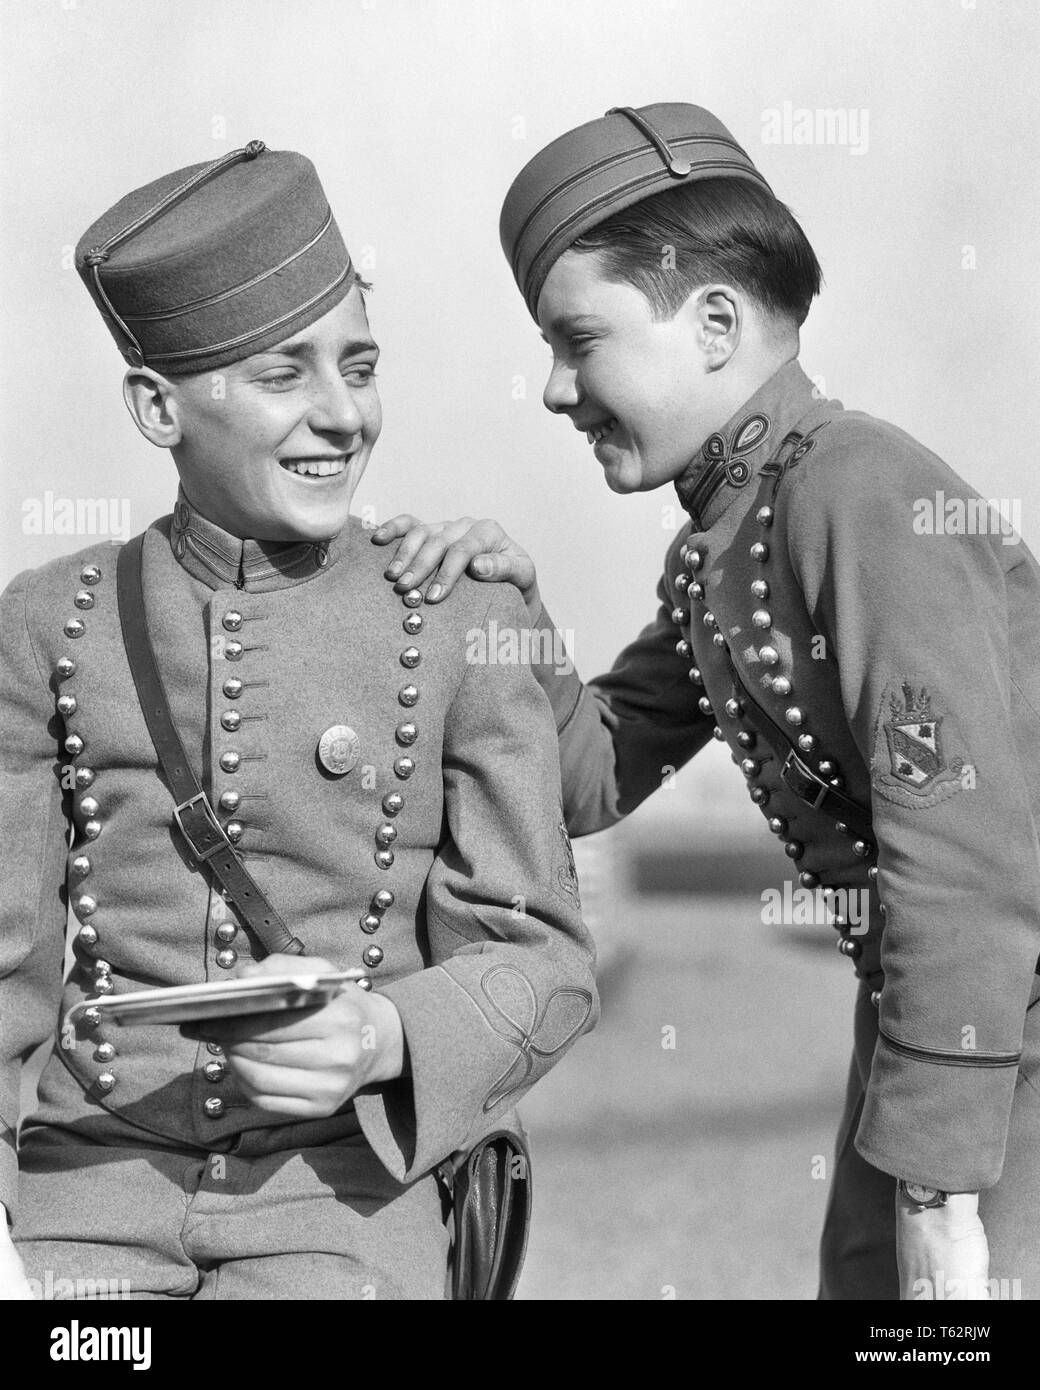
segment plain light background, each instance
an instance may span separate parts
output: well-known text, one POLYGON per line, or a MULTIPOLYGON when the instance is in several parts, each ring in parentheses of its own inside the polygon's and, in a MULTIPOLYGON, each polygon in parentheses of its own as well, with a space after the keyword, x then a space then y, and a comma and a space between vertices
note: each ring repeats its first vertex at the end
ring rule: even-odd
MULTIPOLYGON (((216 157, 255 137, 313 158, 354 258, 376 287, 369 309, 384 354, 379 373, 386 427, 356 501, 382 518, 404 508, 429 518, 468 512, 495 516, 534 553, 550 610, 573 633, 578 670, 593 675, 652 614, 660 559, 680 518, 672 490, 621 499, 608 491, 586 441, 540 405, 548 355, 512 281, 496 238, 500 201, 517 170, 549 139, 615 105, 686 99, 715 110, 800 218, 821 260, 827 283, 804 332, 802 362, 829 395, 898 423, 939 453, 986 496, 1020 501, 1024 539, 1040 545, 1040 493, 1032 432, 1037 373, 1037 60, 1040 6, 1025 0, 546 0, 3 0, 2 325, 0 388, 0 581, 92 538, 23 534, 23 502, 55 497, 128 499, 132 534, 171 508, 177 482, 171 460, 138 437, 120 402, 121 360, 71 265, 71 248, 90 221, 129 189, 176 167, 216 157), (869 142, 861 154, 847 146, 764 143, 767 111, 791 107, 868 112, 869 142)), ((723 756, 726 786, 746 811, 742 788, 723 756)), ((714 748, 695 777, 724 771, 714 748)))

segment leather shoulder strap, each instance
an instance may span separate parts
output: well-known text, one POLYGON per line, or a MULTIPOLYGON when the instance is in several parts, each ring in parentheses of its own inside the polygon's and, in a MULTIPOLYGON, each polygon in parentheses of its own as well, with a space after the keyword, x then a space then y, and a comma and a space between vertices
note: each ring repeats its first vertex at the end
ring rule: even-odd
POLYGON ((124 644, 143 715, 174 802, 173 816, 197 863, 208 869, 266 953, 302 954, 304 949, 246 869, 216 817, 209 800, 189 762, 171 713, 147 628, 142 579, 143 534, 123 546, 117 559, 117 601, 124 644))

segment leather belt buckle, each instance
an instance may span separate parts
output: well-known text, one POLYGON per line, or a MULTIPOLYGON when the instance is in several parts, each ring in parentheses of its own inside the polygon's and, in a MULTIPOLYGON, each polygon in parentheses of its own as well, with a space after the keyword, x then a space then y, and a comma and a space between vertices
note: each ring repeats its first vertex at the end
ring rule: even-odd
POLYGON ((216 818, 205 791, 201 791, 175 806, 173 813, 177 825, 198 862, 205 862, 223 848, 230 848, 230 843, 216 818), (196 808, 201 808, 204 821, 200 824, 195 819, 195 835, 185 822, 184 812, 195 812, 196 808), (209 840, 211 834, 215 836, 215 841, 202 849, 195 836, 205 834, 205 840, 202 844, 209 840))
POLYGON ((807 767, 792 748, 783 765, 781 776, 787 786, 814 810, 818 810, 830 790, 826 781, 820 778, 807 767))

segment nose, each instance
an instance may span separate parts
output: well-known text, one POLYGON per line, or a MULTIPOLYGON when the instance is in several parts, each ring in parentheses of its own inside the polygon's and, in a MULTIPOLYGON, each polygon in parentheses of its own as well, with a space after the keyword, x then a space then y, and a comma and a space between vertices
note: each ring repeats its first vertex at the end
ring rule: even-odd
POLYGON ((579 405, 582 397, 578 384, 576 371, 563 362, 554 361, 543 392, 543 403, 551 413, 560 414, 579 405))
POLYGON ((323 375, 313 393, 309 415, 310 426, 318 433, 350 436, 359 434, 363 425, 363 417, 352 388, 337 369, 323 375))

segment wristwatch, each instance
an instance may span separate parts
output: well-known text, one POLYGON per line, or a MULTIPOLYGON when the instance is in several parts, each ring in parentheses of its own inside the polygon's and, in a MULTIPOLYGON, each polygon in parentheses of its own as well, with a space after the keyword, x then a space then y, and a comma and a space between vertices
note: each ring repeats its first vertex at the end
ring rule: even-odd
POLYGON ((945 1206, 949 1198, 949 1193, 920 1184, 899 1179, 898 1188, 905 1197, 919 1209, 930 1209, 945 1206))

